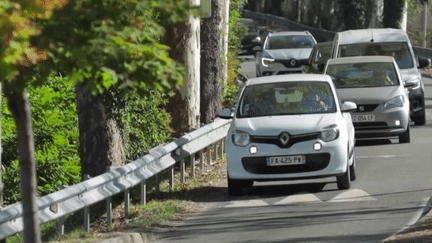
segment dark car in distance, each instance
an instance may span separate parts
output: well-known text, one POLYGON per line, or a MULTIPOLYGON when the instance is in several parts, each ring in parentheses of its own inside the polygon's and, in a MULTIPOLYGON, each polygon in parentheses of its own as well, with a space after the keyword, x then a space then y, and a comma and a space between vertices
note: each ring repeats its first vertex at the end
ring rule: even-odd
POLYGON ((304 66, 303 72, 306 73, 311 73, 322 74, 324 70, 325 65, 328 59, 330 58, 332 45, 332 41, 327 41, 329 42, 320 42, 314 45, 314 46, 309 57, 307 65, 304 66))
POLYGON ((249 54, 253 53, 253 48, 260 45, 261 41, 260 35, 259 31, 254 22, 252 19, 245 18, 241 18, 238 20, 240 24, 244 25, 247 29, 247 33, 246 34, 242 39, 241 44, 242 42, 242 50, 246 50, 247 54, 249 54))

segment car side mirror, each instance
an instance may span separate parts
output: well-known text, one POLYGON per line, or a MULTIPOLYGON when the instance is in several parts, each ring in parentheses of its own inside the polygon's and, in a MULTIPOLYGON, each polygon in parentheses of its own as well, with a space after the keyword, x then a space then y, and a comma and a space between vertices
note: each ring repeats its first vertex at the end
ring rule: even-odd
POLYGON ((404 82, 404 87, 407 88, 411 88, 415 86, 416 84, 417 83, 409 82, 404 82))
POLYGON ((418 68, 424 68, 430 66, 431 62, 431 60, 427 58, 419 57, 418 58, 418 68))
POLYGON ((357 110, 357 105, 353 102, 350 101, 346 101, 342 103, 341 111, 344 112, 353 112, 357 110))
POLYGON ((221 110, 218 114, 218 118, 219 117, 223 119, 232 119, 234 116, 234 110, 233 108, 235 107, 230 107, 232 108, 225 108, 221 110))
POLYGON ((261 52, 262 51, 262 47, 260 45, 258 46, 253 47, 253 50, 252 48, 254 56, 256 57, 257 53, 257 52, 261 52))

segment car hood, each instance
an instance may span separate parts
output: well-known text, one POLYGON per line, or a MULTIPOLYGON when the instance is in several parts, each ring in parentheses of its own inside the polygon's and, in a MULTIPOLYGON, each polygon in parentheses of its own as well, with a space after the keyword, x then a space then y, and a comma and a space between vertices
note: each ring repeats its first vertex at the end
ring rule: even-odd
POLYGON ((391 86, 389 87, 384 87, 362 88, 353 88, 337 89, 337 93, 339 98, 342 102, 347 101, 351 101, 357 104, 372 104, 381 103, 385 102, 394 97, 398 95, 401 95, 405 92, 401 86, 391 86))
POLYGON ((267 53, 269 57, 274 59, 281 60, 288 60, 293 58, 297 60, 308 59, 311 52, 312 48, 303 48, 299 49, 284 49, 270 50, 266 50, 267 53))
POLYGON ((281 132, 286 131, 292 134, 298 134, 314 132, 318 132, 324 127, 335 124, 335 121, 337 113, 327 113, 325 114, 314 114, 296 115, 274 116, 270 116, 250 118, 245 118, 235 119, 233 125, 236 129, 246 131, 252 135, 269 136, 278 136, 281 132))

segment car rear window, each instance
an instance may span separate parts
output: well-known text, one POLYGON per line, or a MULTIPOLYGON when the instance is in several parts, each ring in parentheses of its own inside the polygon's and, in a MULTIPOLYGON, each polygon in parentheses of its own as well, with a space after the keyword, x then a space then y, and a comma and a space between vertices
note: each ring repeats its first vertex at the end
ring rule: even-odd
POLYGON ((238 118, 251 117, 285 115, 312 114, 321 113, 332 113, 336 112, 335 100, 329 84, 325 82, 285 82, 283 83, 279 83, 263 84, 248 86, 245 89, 240 100, 237 115, 238 118))
POLYGON ((339 51, 339 57, 362 56, 380 55, 381 56, 392 56, 397 63, 400 69, 409 69, 414 67, 413 58, 409 50, 408 46, 406 42, 387 42, 383 43, 363 43, 357 44, 341 45, 339 51))
POLYGON ((355 63, 333 64, 329 63, 327 69, 326 74, 330 75, 333 79, 334 84, 338 88, 352 88, 373 87, 396 86, 400 85, 400 83, 393 63, 387 62, 370 62, 368 63, 355 63))

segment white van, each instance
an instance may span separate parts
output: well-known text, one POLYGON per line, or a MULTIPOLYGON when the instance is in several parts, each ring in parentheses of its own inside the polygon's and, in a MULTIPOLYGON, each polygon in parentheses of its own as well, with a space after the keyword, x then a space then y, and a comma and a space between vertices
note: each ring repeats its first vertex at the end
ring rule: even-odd
POLYGON ((331 58, 348 57, 353 56, 373 56, 377 55, 386 56, 392 56, 396 61, 399 67, 402 80, 405 86, 409 89, 410 111, 410 116, 412 121, 417 125, 424 125, 426 121, 425 116, 425 109, 424 86, 421 77, 421 73, 419 69, 429 65, 429 60, 421 58, 416 59, 409 38, 403 30, 387 28, 388 29, 370 29, 350 30, 336 33, 333 43, 331 58))

